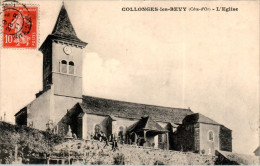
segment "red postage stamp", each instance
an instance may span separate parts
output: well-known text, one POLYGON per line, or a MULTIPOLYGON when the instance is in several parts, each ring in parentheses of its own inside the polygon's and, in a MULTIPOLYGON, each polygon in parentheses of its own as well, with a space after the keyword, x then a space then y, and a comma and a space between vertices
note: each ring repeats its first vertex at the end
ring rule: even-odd
POLYGON ((24 5, 22 6, 4 6, 3 11, 3 42, 3 48, 37 48, 37 23, 38 7, 34 6, 35 7, 28 7, 24 5))

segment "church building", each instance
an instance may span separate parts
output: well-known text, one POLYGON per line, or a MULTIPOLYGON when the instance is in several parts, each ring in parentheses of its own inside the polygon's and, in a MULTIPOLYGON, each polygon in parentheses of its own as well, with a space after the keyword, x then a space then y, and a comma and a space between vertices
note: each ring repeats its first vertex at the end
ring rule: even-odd
POLYGON ((52 33, 48 36, 39 49, 43 55, 43 90, 36 94, 36 99, 27 105, 15 114, 15 120, 17 125, 24 125, 38 129, 45 130, 50 127, 55 134, 65 135, 70 130, 78 139, 97 139, 101 134, 110 140, 116 139, 119 143, 135 145, 152 148, 170 150, 189 151, 198 153, 215 155, 215 150, 232 151, 232 131, 221 124, 201 114, 192 112, 192 110, 133 103, 82 95, 82 51, 88 44, 78 38, 70 20, 64 5, 62 6, 52 33))

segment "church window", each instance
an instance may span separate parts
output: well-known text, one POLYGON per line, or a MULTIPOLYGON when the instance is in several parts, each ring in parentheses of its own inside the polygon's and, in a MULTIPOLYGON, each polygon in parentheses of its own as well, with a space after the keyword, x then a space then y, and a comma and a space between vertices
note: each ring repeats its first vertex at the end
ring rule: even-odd
POLYGON ((61 72, 63 73, 67 73, 67 61, 63 60, 61 62, 61 72))
POLYGON ((69 74, 74 74, 74 64, 71 60, 69 63, 69 74))
POLYGON ((209 141, 214 141, 214 135, 213 131, 209 131, 208 133, 208 137, 209 141))

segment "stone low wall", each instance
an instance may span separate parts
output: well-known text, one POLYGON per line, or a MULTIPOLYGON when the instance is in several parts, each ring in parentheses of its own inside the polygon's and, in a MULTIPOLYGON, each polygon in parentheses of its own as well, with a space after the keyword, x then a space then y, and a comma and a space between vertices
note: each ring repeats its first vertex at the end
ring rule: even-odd
POLYGON ((119 147, 122 149, 120 151, 125 157, 125 164, 138 165, 136 164, 147 165, 153 165, 157 163, 157 164, 164 165, 214 165, 216 158, 215 156, 202 155, 194 153, 187 153, 175 151, 170 151, 155 149, 145 149, 141 147, 125 145, 119 147))
POLYGON ((169 151, 157 149, 150 149, 136 146, 128 145, 119 145, 119 150, 113 151, 111 145, 104 148, 105 143, 97 141, 88 141, 81 145, 88 150, 85 150, 86 154, 86 160, 82 163, 74 163, 77 164, 93 164, 97 165, 98 164, 108 165, 119 164, 114 160, 118 159, 122 161, 121 166, 122 164, 129 165, 153 165, 157 164, 162 165, 214 165, 216 158, 215 156, 204 155, 193 153, 188 152, 188 153, 176 151, 169 151))

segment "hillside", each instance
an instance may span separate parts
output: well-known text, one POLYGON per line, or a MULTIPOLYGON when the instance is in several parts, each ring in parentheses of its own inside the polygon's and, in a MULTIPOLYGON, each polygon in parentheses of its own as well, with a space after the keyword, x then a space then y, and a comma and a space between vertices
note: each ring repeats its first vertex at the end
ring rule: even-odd
POLYGON ((0 157, 1 163, 5 164, 12 163, 13 160, 14 162, 15 156, 15 150, 17 147, 17 156, 22 158, 22 162, 25 163, 31 157, 44 157, 49 154, 55 144, 61 143, 62 140, 60 136, 50 134, 46 132, 38 130, 23 126, 18 126, 3 122, 0 121, 0 157))
POLYGON ((68 154, 66 148, 70 147, 70 157, 72 163, 91 164, 126 164, 137 165, 143 164, 147 165, 158 164, 174 164, 185 165, 192 164, 201 165, 214 163, 215 157, 190 153, 185 153, 173 151, 168 151, 149 149, 144 149, 140 147, 127 145, 119 145, 119 150, 115 151, 116 152, 111 151, 111 146, 104 148, 104 142, 92 141, 73 140, 65 142, 61 137, 42 131, 23 126, 18 126, 3 122, 0 122, 0 140, 1 144, 0 157, 1 163, 6 164, 14 163, 15 157, 15 150, 17 146, 17 156, 22 159, 22 163, 28 163, 30 159, 35 158, 46 160, 49 155, 50 157, 50 161, 63 158, 65 164, 68 157, 68 154))
POLYGON ((219 151, 217 156, 204 155, 190 152, 169 151, 157 149, 145 148, 134 145, 119 144, 117 151, 112 151, 111 145, 104 147, 106 143, 94 140, 80 140, 76 139, 64 140, 60 136, 52 134, 48 132, 38 130, 23 126, 18 126, 3 122, 0 122, 0 164, 7 164, 27 163, 32 164, 73 164, 84 165, 88 164, 97 165, 101 164, 106 165, 195 165, 234 164, 236 165, 240 163, 247 164, 255 164, 259 161, 257 157, 253 156, 244 157, 243 155, 235 153, 219 151))
MULTIPOLYGON (((54 153, 59 154, 63 151, 71 151, 71 163, 88 165, 92 164, 97 165, 99 164, 110 165, 156 165, 214 165, 216 158, 215 156, 202 155, 194 153, 189 152, 187 153, 175 151, 169 151, 157 149, 153 149, 140 147, 133 145, 119 145, 118 150, 112 151, 111 145, 104 148, 105 142, 101 142, 93 140, 84 141, 80 140, 74 140, 63 143, 59 145, 54 148, 54 153)), ((64 155, 67 157, 67 154, 64 155)), ((52 155, 55 156, 55 154, 52 155)))

